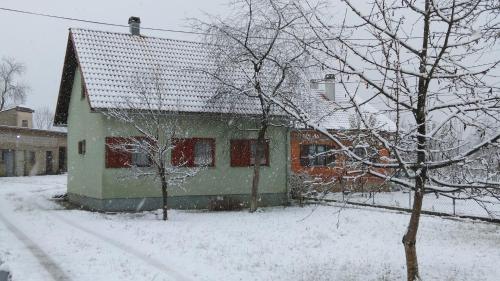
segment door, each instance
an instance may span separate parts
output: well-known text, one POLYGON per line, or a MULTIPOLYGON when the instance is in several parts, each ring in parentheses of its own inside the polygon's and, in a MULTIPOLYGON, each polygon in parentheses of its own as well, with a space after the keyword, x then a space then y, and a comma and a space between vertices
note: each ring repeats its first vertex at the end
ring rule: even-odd
POLYGON ((46 174, 53 174, 53 155, 52 151, 46 151, 46 174))
POLYGON ((59 173, 67 172, 66 171, 66 147, 59 147, 59 173))
POLYGON ((5 165, 6 172, 6 176, 10 177, 11 176, 15 176, 15 151, 13 150, 3 150, 2 152, 5 165))

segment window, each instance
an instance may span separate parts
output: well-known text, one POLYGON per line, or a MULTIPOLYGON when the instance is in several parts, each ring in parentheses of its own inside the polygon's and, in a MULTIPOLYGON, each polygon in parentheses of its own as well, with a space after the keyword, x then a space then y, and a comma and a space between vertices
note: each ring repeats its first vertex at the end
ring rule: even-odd
MULTIPOLYGON (((231 167, 242 167, 251 166, 255 164, 255 158, 257 146, 257 140, 253 139, 240 139, 236 140, 231 140, 231 167)), ((269 141, 267 138, 265 141, 263 158, 261 160, 261 165, 269 166, 269 141)))
POLYGON ((317 90, 319 89, 319 85, 318 81, 314 80, 310 80, 310 88, 313 90, 317 90))
POLYGON ((364 147, 358 146, 353 149, 353 153, 359 157, 364 158, 366 157, 367 153, 366 148, 364 147))
POLYGON ((0 152, 1 152, 0 155, 0 159, 1 161, 5 161, 7 158, 7 153, 10 151, 6 149, 2 149, 0 152))
POLYGON ((195 145, 194 154, 194 164, 197 166, 210 166, 213 160, 212 153, 213 153, 212 148, 212 143, 210 140, 206 139, 201 139, 197 141, 196 141, 195 145))
POLYGON ((30 165, 35 165, 36 161, 36 155, 34 151, 29 151, 28 154, 28 161, 30 165))
MULTIPOLYGON (((257 145, 257 141, 251 141, 250 144, 250 164, 253 165, 255 164, 256 153, 257 145)), ((264 151, 264 155, 262 155, 261 162, 260 164, 263 165, 267 165, 268 160, 266 157, 268 150, 268 146, 265 146, 264 151)))
POLYGON ((105 164, 106 168, 128 168, 132 166, 141 167, 147 167, 151 166, 151 159, 149 158, 148 147, 145 143, 149 141, 146 137, 106 137, 105 142, 106 142, 105 149, 105 164))
POLYGON ((81 98, 82 100, 85 99, 85 95, 86 89, 83 79, 81 79, 81 98))
POLYGON ((367 159, 367 158, 372 162, 377 162, 379 159, 379 154, 378 150, 372 147, 373 148, 369 148, 364 146, 357 146, 352 149, 354 154, 363 159, 367 159))
POLYGON ((28 120, 22 120, 21 123, 22 123, 21 126, 24 127, 28 127, 28 120))
POLYGON ((215 166, 215 139, 211 138, 186 138, 180 139, 176 138, 171 140, 175 148, 172 151, 172 157, 171 161, 174 166, 194 167, 201 166, 208 166, 212 167, 215 166))
POLYGON ((83 155, 85 155, 86 151, 86 141, 84 140, 82 140, 78 142, 78 154, 83 155))
POLYGON ((148 145, 147 144, 147 139, 143 138, 138 140, 135 146, 137 146, 136 147, 132 153, 131 160, 131 165, 133 166, 142 167, 146 167, 151 166, 151 160, 147 150, 148 145))
POLYGON ((307 145, 300 145, 300 160, 301 166, 305 167, 320 166, 333 166, 335 163, 335 155, 329 152, 333 147, 326 145, 322 145, 311 144, 307 145))

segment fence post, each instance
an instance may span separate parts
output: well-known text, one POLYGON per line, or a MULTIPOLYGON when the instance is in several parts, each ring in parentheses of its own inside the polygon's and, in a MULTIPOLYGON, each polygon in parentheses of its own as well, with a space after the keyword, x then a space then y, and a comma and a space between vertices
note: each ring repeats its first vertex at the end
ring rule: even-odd
POLYGON ((455 200, 456 202, 455 198, 452 198, 453 202, 453 214, 455 217, 456 213, 456 205, 454 204, 456 204, 455 200))
POLYGON ((372 205, 375 205, 375 193, 373 190, 372 194, 373 198, 372 196, 372 205))

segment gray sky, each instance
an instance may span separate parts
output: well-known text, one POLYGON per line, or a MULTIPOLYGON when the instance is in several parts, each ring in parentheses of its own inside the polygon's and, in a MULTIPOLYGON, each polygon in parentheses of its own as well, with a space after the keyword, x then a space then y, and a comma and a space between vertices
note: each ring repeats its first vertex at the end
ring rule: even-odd
MULTIPOLYGON (((55 108, 63 64, 69 27, 84 27, 111 31, 128 32, 128 28, 120 28, 20 14, 0 10, 0 24, 1 28, 0 45, 0 57, 12 57, 26 65, 27 69, 24 80, 31 88, 26 105, 35 108, 46 105, 55 108)), ((195 17, 203 17, 205 12, 212 14, 218 14, 225 9, 226 0, 170 0, 166 1, 148 0, 87 0, 83 1, 65 0, 1 0, 0 7, 30 11, 68 17, 107 22, 126 25, 129 16, 141 16, 141 26, 174 29, 189 29, 186 25, 186 18, 195 17)), ((193 36, 164 32, 154 32, 143 30, 142 34, 170 38, 193 39, 193 36)))

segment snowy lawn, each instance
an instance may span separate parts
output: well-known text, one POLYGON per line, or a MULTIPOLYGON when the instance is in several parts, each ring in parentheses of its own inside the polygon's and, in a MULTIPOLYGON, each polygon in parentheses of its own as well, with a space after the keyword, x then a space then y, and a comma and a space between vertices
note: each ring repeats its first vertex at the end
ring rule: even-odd
MULTIPOLYGON (((329 193, 327 198, 338 200, 346 200, 350 202, 405 208, 411 208, 411 204, 413 203, 413 193, 398 191, 395 192, 382 192, 374 193, 373 197, 368 193, 352 193, 343 197, 341 193, 329 193)), ((500 201, 495 198, 491 197, 486 199, 486 203, 482 202, 478 203, 473 200, 455 200, 455 214, 500 219, 500 201)), ((424 197, 422 209, 425 210, 450 214, 454 214, 453 200, 447 197, 441 196, 437 196, 434 194, 428 194, 424 197)))
MULTIPOLYGON (((408 215, 395 212, 368 208, 350 208, 340 211, 336 206, 269 208, 252 215, 245 211, 231 212, 171 211, 169 222, 160 221, 160 212, 146 212, 134 214, 106 214, 62 209, 60 205, 49 200, 52 195, 65 191, 65 175, 22 178, 0 178, 0 258, 3 262, 0 269, 10 269, 15 280, 158 280, 403 280, 405 272, 403 248, 400 241, 408 220, 408 215)), ((463 220, 459 221, 423 216, 417 245, 423 280, 500 280, 500 225, 463 220)))

